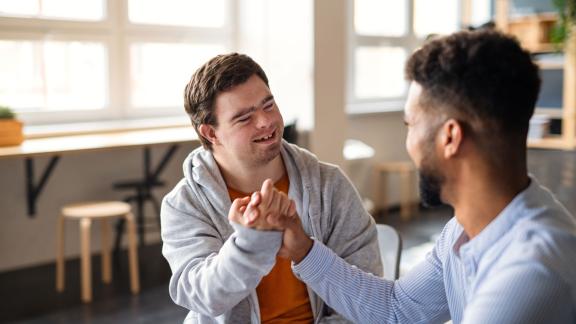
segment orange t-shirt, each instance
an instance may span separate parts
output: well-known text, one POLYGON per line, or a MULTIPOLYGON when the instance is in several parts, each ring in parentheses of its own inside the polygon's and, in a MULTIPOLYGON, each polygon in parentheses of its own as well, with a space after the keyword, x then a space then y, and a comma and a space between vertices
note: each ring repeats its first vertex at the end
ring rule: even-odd
MULTIPOLYGON (((276 257, 276 264, 268 275, 264 276, 256 289, 259 303, 261 319, 262 323, 278 324, 285 323, 313 323, 313 315, 306 285, 295 277, 291 268, 291 261, 280 257, 276 257)), ((274 184, 276 189, 287 194, 289 186, 289 180, 287 175, 274 184)), ((250 195, 235 190, 229 187, 228 190, 231 200, 244 197, 250 195)))

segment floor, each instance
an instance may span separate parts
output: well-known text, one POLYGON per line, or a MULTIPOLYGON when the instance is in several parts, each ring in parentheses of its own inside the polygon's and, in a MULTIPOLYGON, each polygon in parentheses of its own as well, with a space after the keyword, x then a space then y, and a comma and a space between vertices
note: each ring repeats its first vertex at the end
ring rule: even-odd
POLYGON ((170 269, 161 254, 161 246, 159 244, 141 247, 139 251, 141 284, 142 292, 136 296, 130 294, 127 258, 125 254, 118 257, 113 269, 113 279, 110 285, 101 284, 100 262, 98 257, 93 258, 93 303, 85 305, 80 302, 80 275, 78 259, 66 261, 66 285, 64 293, 58 294, 54 289, 55 268, 53 264, 15 271, 0 273, 0 323, 135 323, 180 323, 186 315, 187 311, 173 303, 168 295, 167 284, 170 277, 170 269))
MULTIPOLYGON (((78 260, 71 260, 67 262, 66 292, 58 295, 54 290, 54 268, 53 264, 22 270, 0 273, 0 323, 134 323, 180 323, 186 315, 186 310, 173 304, 167 292, 167 285, 170 275, 170 270, 161 255, 160 245, 151 245, 140 249, 141 273, 142 292, 137 296, 132 296, 129 292, 127 263, 120 262, 115 268, 113 282, 108 286, 102 285, 99 280, 99 260, 94 258, 94 303, 87 305, 80 304, 78 260)), ((401 273, 405 273, 429 251, 435 238, 453 213, 449 207, 428 210, 422 209, 410 222, 401 222, 398 212, 393 210, 389 215, 375 215, 377 222, 392 224, 400 233, 403 241, 401 273)), ((529 150, 529 170, 543 185, 547 186, 572 213, 576 213, 576 152, 551 151, 547 150, 529 150)), ((126 261, 125 256, 121 256, 120 260, 126 261)))

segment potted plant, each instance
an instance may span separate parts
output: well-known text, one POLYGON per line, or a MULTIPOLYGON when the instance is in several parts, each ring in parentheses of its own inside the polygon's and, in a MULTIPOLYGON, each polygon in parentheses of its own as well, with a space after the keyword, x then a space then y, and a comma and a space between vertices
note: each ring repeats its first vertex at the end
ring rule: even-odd
POLYGON ((22 128, 22 122, 16 119, 15 113, 8 107, 4 106, 0 106, 0 146, 11 146, 18 145, 22 143, 24 139, 22 128))
POLYGON ((552 0, 553 4, 557 11, 558 15, 558 19, 556 24, 552 30, 551 35, 551 39, 554 44, 561 50, 567 43, 569 41, 574 39, 572 34, 576 32, 576 0, 552 0))

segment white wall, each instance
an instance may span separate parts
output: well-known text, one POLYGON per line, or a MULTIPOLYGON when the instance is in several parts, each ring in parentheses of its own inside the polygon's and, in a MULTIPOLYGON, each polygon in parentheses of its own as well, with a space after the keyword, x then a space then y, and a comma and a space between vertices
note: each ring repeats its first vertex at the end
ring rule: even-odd
MULTIPOLYGON (((349 128, 349 138, 361 140, 375 150, 375 154, 374 158, 366 163, 373 164, 378 162, 391 161, 406 161, 410 160, 405 148, 406 129, 403 123, 403 112, 389 112, 383 113, 356 115, 349 116, 348 124, 349 128)), ((376 203, 376 207, 381 207, 378 203, 374 196, 373 188, 374 182, 374 178, 369 174, 361 179, 353 179, 362 196, 371 198, 376 203)), ((389 195, 388 199, 389 204, 394 205, 399 203, 399 178, 391 176, 387 185, 389 195)), ((414 196, 415 202, 418 198, 414 196)))
MULTIPOLYGON (((59 208, 68 202, 105 199, 121 199, 124 195, 111 189, 112 183, 119 180, 140 177, 142 165, 142 149, 123 149, 111 151, 71 154, 62 157, 38 202, 36 218, 28 218, 26 210, 24 165, 23 159, 0 159, 0 271, 54 262, 56 221, 59 208)), ((324 160, 339 164, 346 168, 341 155, 343 142, 347 138, 358 139, 373 147, 376 152, 375 158, 367 163, 379 161, 408 160, 404 147, 405 130, 401 112, 348 116, 344 112, 346 75, 345 71, 346 37, 345 0, 318 0, 314 2, 315 32, 315 86, 315 126, 309 141, 311 148, 324 160)), ((154 191, 159 199, 182 177, 181 164, 187 153, 193 149, 193 145, 183 145, 168 166, 162 178, 167 181, 166 188, 154 191)), ((66 228, 66 257, 79 256, 78 224, 69 221, 66 228)), ((356 183, 363 196, 371 197, 372 182, 356 183)), ((391 195, 389 201, 393 204, 398 202, 396 179, 392 180, 388 191, 391 195)), ((93 251, 98 251, 99 244, 98 226, 94 226, 92 244, 93 251)), ((38 158, 36 164, 37 171, 47 162, 47 158, 38 158)), ((159 146, 153 149, 156 158, 167 148, 159 146)), ((150 242, 159 240, 159 234, 146 237, 150 242)), ((276 89, 280 91, 298 93, 293 89, 276 89)))
MULTIPOLYGON (((55 253, 56 221, 60 207, 67 203, 91 200, 122 199, 127 194, 112 190, 112 184, 116 181, 140 177, 143 163, 142 149, 117 149, 103 152, 76 153, 62 156, 37 203, 37 215, 33 218, 28 218, 26 205, 24 158, 0 159, 0 271, 4 271, 46 263, 55 262, 55 253)), ((187 153, 193 149, 192 144, 184 144, 180 148, 166 168, 162 178, 167 181, 166 187, 155 191, 156 197, 160 200, 175 184, 182 177, 181 164, 187 153)), ((79 224, 75 221, 68 221, 66 225, 66 257, 74 257, 79 255, 79 224)), ((92 231, 92 251, 99 251, 99 227, 95 224, 92 231)), ((48 157, 35 158, 37 182, 40 172, 48 162, 48 157)), ((156 160, 164 151, 167 146, 155 146, 152 151, 156 160)), ((159 232, 146 237, 148 242, 159 241, 159 232)), ((146 215, 153 216, 152 210, 148 210, 146 215)))

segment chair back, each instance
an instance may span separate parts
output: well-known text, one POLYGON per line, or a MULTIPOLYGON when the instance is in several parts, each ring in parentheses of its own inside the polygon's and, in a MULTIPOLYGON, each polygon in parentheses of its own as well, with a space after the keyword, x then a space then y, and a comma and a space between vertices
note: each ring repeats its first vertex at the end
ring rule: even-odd
POLYGON ((383 224, 376 224, 378 235, 378 241, 384 272, 384 278, 390 280, 394 280, 399 278, 399 269, 402 244, 401 238, 398 232, 393 227, 383 224))
POLYGON ((294 144, 298 144, 298 132, 296 126, 296 122, 292 122, 294 123, 287 124, 285 125, 283 134, 283 138, 288 142, 294 144))

